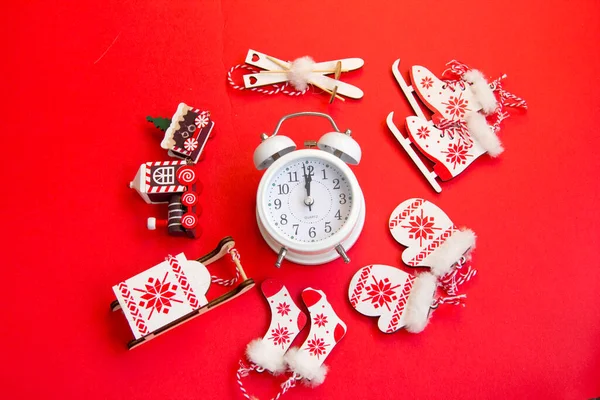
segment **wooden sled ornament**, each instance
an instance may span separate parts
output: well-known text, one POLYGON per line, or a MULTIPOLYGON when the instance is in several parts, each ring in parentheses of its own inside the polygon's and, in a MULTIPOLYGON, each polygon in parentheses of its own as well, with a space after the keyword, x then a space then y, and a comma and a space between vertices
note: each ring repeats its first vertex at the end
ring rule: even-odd
POLYGON ((188 165, 188 161, 168 161, 148 162, 141 165, 133 181, 129 183, 130 188, 135 189, 146 203, 153 204, 168 203, 168 217, 165 219, 147 218, 147 229, 154 230, 158 227, 166 227, 170 235, 196 238, 201 235, 201 230, 198 224, 202 209, 198 203, 199 197, 202 190, 202 185, 198 180, 198 174, 194 165, 188 165))
POLYGON ((114 286, 113 290, 117 299, 111 305, 111 311, 123 310, 135 338, 128 343, 128 348, 131 349, 161 334, 246 292, 254 286, 254 281, 247 277, 239 259, 239 255, 234 247, 235 243, 231 237, 225 237, 213 251, 195 260, 188 260, 183 253, 167 257, 164 261, 141 273, 114 286), (236 269, 236 277, 229 280, 225 280, 211 275, 206 267, 226 255, 230 255, 236 269), (208 299, 206 295, 212 283, 231 286, 237 283, 236 287, 224 294, 213 299, 208 299))
POLYGON ((189 106, 182 102, 178 106, 176 112, 170 120, 165 118, 153 118, 149 116, 146 119, 165 133, 164 137, 161 143, 161 147, 168 151, 169 156, 183 159, 195 164, 200 160, 208 140, 215 135, 211 135, 214 125, 209 111, 203 111, 189 106))
POLYGON ((285 61, 250 49, 245 60, 245 64, 236 65, 228 72, 228 81, 234 89, 255 91, 266 94, 273 94, 282 93, 294 96, 304 94, 308 89, 308 85, 312 85, 330 95, 330 104, 335 98, 345 102, 344 96, 353 99, 361 99, 364 94, 360 88, 339 80, 342 73, 358 69, 364 65, 364 61, 359 58, 349 58, 315 63, 309 56, 299 58, 293 61, 285 61), (232 72, 238 68, 242 68, 252 72, 243 76, 244 86, 237 85, 232 78, 232 72), (273 90, 268 90, 258 88, 272 84, 273 90), (295 90, 286 90, 290 83, 295 90), (325 75, 334 74, 333 78, 325 75))
POLYGON ((392 68, 393 74, 416 116, 406 118, 407 137, 401 134, 393 121, 393 111, 389 114, 386 121, 389 128, 421 172, 437 193, 441 192, 441 187, 435 178, 445 181, 455 177, 462 172, 476 159, 486 153, 493 157, 498 155, 504 150, 496 134, 499 130, 501 121, 508 117, 504 107, 527 108, 525 101, 502 89, 501 82, 504 76, 489 84, 480 72, 455 61, 449 62, 450 67, 444 74, 448 72, 455 79, 443 80, 439 79, 426 68, 421 66, 413 66, 411 70, 412 85, 408 85, 399 70, 400 60, 396 60, 392 68), (411 145, 417 148, 419 152, 434 163, 433 171, 429 170, 417 154, 411 145), (427 119, 415 96, 415 92, 426 107, 433 113, 431 120, 427 119))

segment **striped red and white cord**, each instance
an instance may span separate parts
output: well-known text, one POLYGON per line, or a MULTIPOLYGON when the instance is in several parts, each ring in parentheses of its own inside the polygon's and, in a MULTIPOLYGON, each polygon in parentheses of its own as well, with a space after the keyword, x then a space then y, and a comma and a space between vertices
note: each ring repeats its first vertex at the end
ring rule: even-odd
POLYGON ((297 96, 304 95, 308 90, 308 88, 303 91, 292 90, 288 90, 289 82, 286 82, 282 84, 274 84, 269 86, 273 89, 251 88, 247 88, 243 85, 240 85, 233 81, 232 74, 236 69, 244 69, 249 71, 252 73, 259 73, 260 71, 246 64, 240 64, 233 67, 228 71, 227 78, 228 82, 234 89, 239 90, 247 90, 256 92, 268 95, 273 95, 281 93, 291 96, 297 96))
MULTIPOLYGON (((235 284, 239 279, 240 274, 237 268, 235 268, 236 273, 234 278, 228 279, 223 279, 215 275, 211 275, 211 282, 217 284, 224 286, 231 286, 235 284)), ((238 261, 241 259, 239 252, 234 248, 232 248, 227 251, 230 255, 233 262, 238 261)))
POLYGON ((461 256, 461 259, 455 264, 453 269, 447 274, 440 279, 440 286, 448 295, 453 296, 457 295, 459 286, 460 286, 467 282, 473 277, 477 274, 477 270, 472 267, 470 262, 465 271, 461 271, 466 263, 466 258, 461 256))
POLYGON ((469 144, 473 142, 470 136, 467 126, 466 121, 462 120, 452 120, 444 118, 440 118, 435 124, 436 128, 442 131, 441 137, 448 135, 453 140, 455 135, 462 137, 463 141, 469 144))
MULTIPOLYGON (((250 372, 255 371, 260 373, 264 372, 264 369, 252 363, 247 367, 241 359, 239 362, 240 367, 238 369, 236 373, 236 379, 241 392, 243 397, 248 400, 252 400, 257 399, 253 396, 250 396, 247 391, 243 383, 242 379, 247 376, 248 376, 250 372)), ((281 389, 271 400, 279 400, 285 393, 297 385, 297 381, 303 379, 295 373, 281 384, 281 389)))

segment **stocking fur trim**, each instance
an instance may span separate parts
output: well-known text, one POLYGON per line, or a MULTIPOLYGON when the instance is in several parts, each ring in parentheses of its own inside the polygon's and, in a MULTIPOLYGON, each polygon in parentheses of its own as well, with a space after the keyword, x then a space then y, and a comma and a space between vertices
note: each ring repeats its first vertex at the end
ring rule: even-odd
POLYGON ((246 353, 248 360, 276 375, 285 372, 286 366, 283 358, 280 353, 269 344, 264 343, 262 339, 255 339, 249 343, 246 349, 246 353))
POLYGON ((437 278, 432 274, 427 272, 418 275, 413 284, 404 312, 405 316, 404 321, 404 328, 411 333, 418 333, 424 330, 429 321, 430 310, 433 303, 437 285, 437 278))
POLYGON ((471 84, 471 90, 481 105, 484 114, 489 114, 494 112, 498 105, 495 95, 484 76, 480 71, 473 69, 468 71, 463 75, 463 79, 467 82, 471 84))
POLYGON ((431 273, 439 279, 451 271, 452 267, 466 252, 475 248, 476 236, 474 232, 468 228, 454 233, 447 239, 423 261, 423 265, 428 265, 431 269, 431 273))
POLYGON ((498 137, 491 126, 489 126, 484 115, 474 112, 466 115, 465 119, 469 133, 473 138, 490 156, 495 157, 502 153, 504 149, 498 137))
POLYGON ((308 386, 315 387, 323 383, 327 373, 328 368, 324 364, 320 366, 315 367, 310 355, 307 351, 294 347, 287 352, 284 358, 290 370, 303 378, 303 382, 308 386))

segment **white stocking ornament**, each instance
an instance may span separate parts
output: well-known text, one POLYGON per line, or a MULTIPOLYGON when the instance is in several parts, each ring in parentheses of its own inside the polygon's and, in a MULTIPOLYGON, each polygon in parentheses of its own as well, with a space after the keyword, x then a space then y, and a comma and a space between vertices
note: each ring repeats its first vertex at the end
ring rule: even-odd
POLYGON ((309 310, 311 319, 311 329, 308 337, 302 346, 288 350, 295 338, 305 325, 307 321, 306 314, 300 310, 291 298, 288 290, 280 281, 270 279, 262 283, 261 289, 271 308, 271 321, 268 332, 263 338, 254 340, 247 345, 246 354, 251 366, 246 366, 242 360, 237 373, 237 381, 243 396, 248 400, 255 399, 248 394, 241 380, 252 371, 262 372, 266 370, 275 375, 289 371, 290 375, 281 385, 281 389, 273 399, 277 400, 290 389, 296 386, 297 381, 302 381, 309 386, 317 386, 324 381, 327 369, 323 364, 327 356, 344 335, 346 331, 346 325, 337 316, 322 291, 310 288, 305 289, 302 294, 303 301, 309 310))

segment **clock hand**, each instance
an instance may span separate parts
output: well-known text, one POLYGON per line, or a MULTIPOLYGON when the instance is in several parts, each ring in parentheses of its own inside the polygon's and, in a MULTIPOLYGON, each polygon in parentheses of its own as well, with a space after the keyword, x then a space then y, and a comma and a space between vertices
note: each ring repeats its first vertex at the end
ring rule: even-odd
POLYGON ((304 170, 305 186, 307 196, 304 201, 305 205, 309 206, 309 211, 312 212, 312 205, 314 201, 310 195, 310 190, 311 186, 310 185, 312 181, 312 174, 306 174, 306 170, 304 170))

